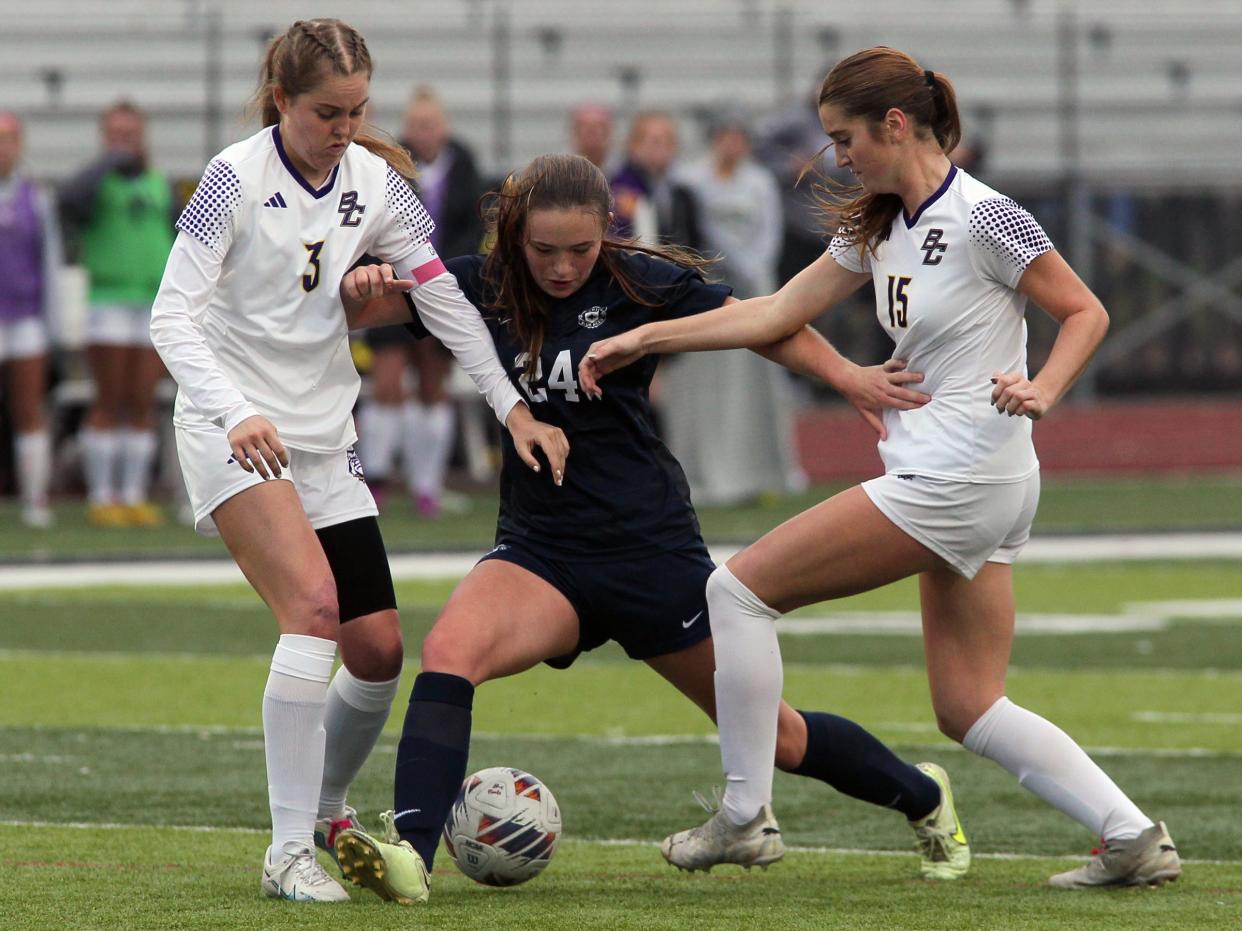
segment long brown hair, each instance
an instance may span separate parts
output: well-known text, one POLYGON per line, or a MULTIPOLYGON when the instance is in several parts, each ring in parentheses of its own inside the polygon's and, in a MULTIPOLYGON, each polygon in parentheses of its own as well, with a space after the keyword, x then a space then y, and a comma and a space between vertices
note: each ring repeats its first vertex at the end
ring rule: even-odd
MULTIPOLYGON (((584 156, 559 154, 540 156, 506 178, 499 189, 484 197, 484 217, 491 249, 482 269, 484 307, 510 317, 510 326, 527 353, 526 378, 534 379, 548 321, 548 297, 532 276, 524 252, 530 212, 541 209, 587 210, 598 218, 601 230, 606 230, 613 204, 610 186, 602 171, 584 156)), ((625 252, 639 252, 702 271, 714 263, 689 250, 670 245, 654 246, 604 235, 598 260, 614 278, 629 299, 646 307, 660 306, 662 299, 651 286, 635 281, 625 270, 618 257, 625 252)))
MULTIPOLYGON (((875 133, 889 110, 895 108, 904 111, 920 138, 931 134, 947 156, 961 141, 961 124, 953 85, 946 76, 924 69, 907 53, 886 47, 874 47, 857 52, 838 63, 823 80, 818 97, 818 106, 831 105, 849 117, 867 119, 869 131, 875 133)), ((816 201, 824 214, 826 229, 859 246, 860 250, 875 247, 902 209, 901 197, 892 193, 865 193, 861 186, 842 187, 819 184, 816 201)))
MULTIPOLYGON (((264 127, 280 124, 280 114, 275 101, 275 90, 278 86, 288 98, 292 98, 316 88, 329 71, 341 76, 363 73, 370 79, 373 69, 372 61, 364 39, 358 31, 337 19, 320 18, 294 22, 287 31, 270 42, 260 72, 259 86, 249 108, 258 113, 264 127)), ((367 124, 353 140, 384 160, 396 171, 409 179, 414 177, 415 169, 410 155, 404 148, 389 140, 383 133, 367 124)))

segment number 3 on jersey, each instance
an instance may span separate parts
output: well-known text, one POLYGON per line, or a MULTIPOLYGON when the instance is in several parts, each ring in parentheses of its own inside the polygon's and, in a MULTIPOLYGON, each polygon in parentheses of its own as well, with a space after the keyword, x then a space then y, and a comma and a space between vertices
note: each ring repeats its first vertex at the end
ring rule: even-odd
POLYGON ((302 284, 304 291, 309 292, 314 290, 320 282, 320 254, 324 245, 324 240, 312 243, 304 243, 304 247, 308 252, 308 266, 302 277, 302 284))
POLYGON ((912 278, 908 276, 901 276, 889 275, 887 291, 890 327, 897 328, 908 328, 908 296, 906 290, 912 282, 912 278))
MULTIPOLYGON (((573 365, 569 348, 559 352, 554 360, 547 384, 548 389, 564 390, 566 400, 576 402, 580 399, 573 365)), ((523 373, 518 377, 522 388, 532 402, 545 402, 547 398, 546 390, 536 386, 525 373, 525 366, 530 354, 523 352, 514 359, 514 367, 523 373)), ((537 383, 543 379, 542 363, 540 359, 536 364, 536 369, 533 382, 537 383)))

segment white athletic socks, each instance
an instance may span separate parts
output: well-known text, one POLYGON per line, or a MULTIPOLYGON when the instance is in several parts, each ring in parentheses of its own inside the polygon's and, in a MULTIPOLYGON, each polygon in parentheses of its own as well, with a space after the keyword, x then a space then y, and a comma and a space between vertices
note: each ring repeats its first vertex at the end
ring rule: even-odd
POLYGON ((126 505, 133 505, 145 502, 148 498, 151 472, 157 445, 156 436, 153 431, 125 428, 117 432, 119 437, 120 481, 120 501, 126 505))
POLYGON ((116 502, 116 477, 120 451, 120 430, 102 430, 86 426, 80 432, 83 468, 85 476, 89 503, 93 505, 112 504, 116 502))
POLYGON ((750 822, 771 799, 779 708, 783 684, 783 670, 775 623, 780 613, 765 605, 723 565, 708 578, 707 599, 716 660, 715 688, 722 763, 727 783, 721 806, 728 818, 738 826, 750 822))
POLYGON ((402 407, 398 404, 382 404, 374 401, 364 406, 360 415, 358 451, 365 471, 370 479, 383 480, 388 478, 401 443, 402 425, 402 407))
POLYGON ((455 409, 451 403, 443 402, 427 405, 412 401, 405 404, 404 411, 404 457, 411 490, 416 494, 439 498, 443 490, 444 479, 452 449, 455 425, 455 409))
POLYGON ((1022 786, 1107 841, 1131 839, 1153 824, 1137 807, 1067 734, 1051 722, 1001 697, 971 727, 962 742, 966 748, 997 763, 1016 776, 1022 786))
POLYGON ((347 791, 371 752, 385 724, 400 683, 400 675, 387 681, 373 682, 357 679, 342 664, 328 688, 324 723, 326 742, 322 785, 319 798, 318 813, 319 818, 337 819, 343 816, 347 791))
POLYGON ((335 656, 336 642, 306 635, 283 634, 276 645, 264 694, 262 711, 270 809, 272 816, 272 845, 279 851, 289 841, 313 848, 313 831, 324 768, 325 744, 324 716, 329 681, 335 656))
POLYGON ((48 505, 48 495, 52 466, 52 452, 50 434, 46 429, 18 434, 15 439, 15 458, 21 497, 26 509, 45 509, 48 505))

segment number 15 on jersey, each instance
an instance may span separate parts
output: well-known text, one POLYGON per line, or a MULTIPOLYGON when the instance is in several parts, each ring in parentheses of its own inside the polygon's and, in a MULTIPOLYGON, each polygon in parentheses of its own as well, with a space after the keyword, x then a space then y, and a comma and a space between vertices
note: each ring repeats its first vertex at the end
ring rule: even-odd
POLYGON ((897 328, 908 328, 908 299, 907 290, 913 279, 908 276, 901 276, 889 275, 887 288, 889 323, 890 327, 897 328))

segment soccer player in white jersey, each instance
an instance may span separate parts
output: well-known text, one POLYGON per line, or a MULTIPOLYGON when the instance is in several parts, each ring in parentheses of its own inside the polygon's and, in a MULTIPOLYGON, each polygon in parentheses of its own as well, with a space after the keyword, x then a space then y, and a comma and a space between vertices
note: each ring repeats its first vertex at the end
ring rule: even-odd
POLYGON ((352 446, 356 439, 351 415, 360 384, 348 350, 346 314, 337 290, 342 276, 365 252, 379 257, 403 275, 424 324, 453 352, 519 443, 525 463, 538 470, 537 446, 550 466, 546 480, 559 483, 568 447, 560 430, 537 423, 505 375, 477 310, 466 301, 427 240, 433 225, 401 175, 414 171, 405 151, 361 132, 372 66, 363 37, 338 20, 297 21, 268 48, 256 102, 265 128, 213 158, 181 219, 151 320, 153 342, 179 386, 174 418, 180 460, 199 532, 218 531, 245 575, 275 614, 280 633, 262 703, 273 834, 263 865, 262 890, 269 896, 299 901, 343 901, 348 893, 316 863, 315 842, 330 850, 335 833, 356 823, 345 794, 383 727, 398 685, 403 653, 393 588, 374 506, 352 446), (331 676, 338 641, 344 665, 331 676))
POLYGON ((1031 440, 1031 424, 1059 401, 1084 369, 1107 330, 1108 314, 1023 208, 955 168, 946 157, 961 137, 956 101, 951 82, 891 48, 872 48, 844 59, 827 75, 819 94, 819 114, 840 166, 852 169, 861 186, 852 200, 824 204, 840 231, 825 254, 776 293, 681 320, 654 323, 593 345, 580 367, 582 387, 598 392, 609 387, 599 377, 646 354, 769 345, 818 316, 870 280, 876 288, 878 322, 895 341, 895 356, 923 375, 930 403, 910 410, 884 409, 880 448, 886 474, 835 496, 777 528, 715 571, 707 586, 716 657, 716 695, 726 789, 720 810, 706 824, 666 838, 663 851, 675 863, 737 862, 745 850, 758 862, 773 842, 772 763, 783 671, 773 620, 793 608, 870 589, 918 574, 926 661, 935 716, 943 733, 1013 773, 1022 785, 1105 840, 1102 851, 1082 867, 1050 878, 1060 888, 1161 884, 1180 875, 1180 861, 1163 823, 1153 823, 1063 730, 1004 697, 1014 626, 1012 564, 1028 538, 1039 495, 1039 468, 1031 440), (1047 362, 1033 378, 1026 371, 1024 308, 1029 297, 1061 325, 1047 362))

